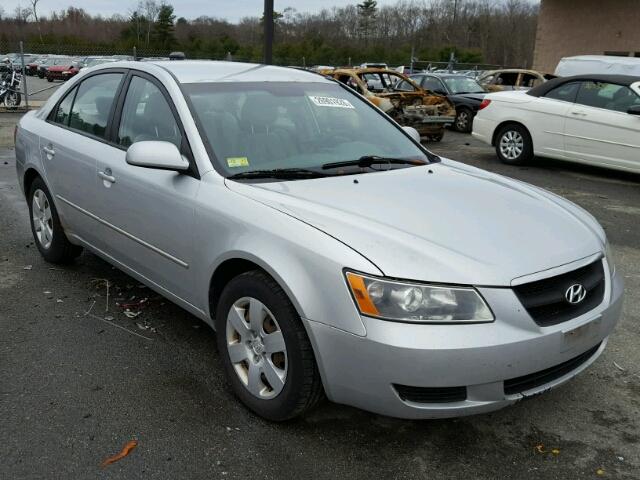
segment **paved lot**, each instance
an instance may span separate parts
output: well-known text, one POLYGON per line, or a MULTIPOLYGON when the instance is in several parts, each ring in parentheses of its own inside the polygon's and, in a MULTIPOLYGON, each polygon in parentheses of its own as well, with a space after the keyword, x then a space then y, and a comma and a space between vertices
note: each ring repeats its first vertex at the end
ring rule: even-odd
POLYGON ((444 142, 432 148, 438 153, 542 186, 571 199, 591 211, 605 227, 615 249, 617 265, 625 276, 627 293, 624 315, 603 356, 586 372, 562 388, 495 413, 455 420, 413 422, 391 419, 328 403, 305 419, 282 425, 269 424, 253 416, 237 403, 225 385, 212 332, 189 314, 156 296, 93 255, 84 253, 71 267, 53 267, 43 262, 34 246, 28 226, 27 209, 16 183, 12 149, 0 149, 0 439, 0 478, 275 478, 521 479, 640 478, 640 267, 640 177, 540 160, 527 168, 510 168, 497 163, 491 149, 473 142, 469 136, 448 133, 444 142), (150 300, 138 318, 128 319, 115 304, 117 298, 150 300), (140 444, 127 458, 102 470, 98 464, 134 437, 140 444), (108 298, 104 280, 111 284, 108 298))
POLYGON ((57 89, 57 87, 63 85, 64 82, 60 81, 49 82, 45 79, 41 79, 36 76, 26 76, 27 86, 30 100, 41 101, 47 100, 57 89))

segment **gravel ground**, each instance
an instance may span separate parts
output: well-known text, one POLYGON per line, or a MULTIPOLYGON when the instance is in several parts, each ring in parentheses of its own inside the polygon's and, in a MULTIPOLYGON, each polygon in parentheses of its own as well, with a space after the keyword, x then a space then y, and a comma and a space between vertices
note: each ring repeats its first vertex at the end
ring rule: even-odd
POLYGON ((539 159, 530 167, 514 168, 498 164, 491 149, 463 135, 448 132, 443 142, 432 147, 437 153, 547 188, 580 204, 596 216, 606 229, 627 287, 623 317, 604 354, 589 370, 560 388, 498 412, 455 420, 401 421, 327 403, 305 419, 285 424, 271 424, 254 417, 235 400, 225 384, 213 333, 201 322, 91 254, 84 253, 74 265, 62 268, 44 264, 31 239, 26 205, 17 185, 13 150, 0 147, 0 447, 0 479, 55 478, 242 478, 284 478, 515 479, 640 478, 640 351, 638 347, 640 315, 640 177, 539 159), (148 298, 147 306, 135 320, 125 316, 115 299, 135 297, 132 301, 148 298), (101 470, 101 460, 117 452, 132 438, 139 444, 128 457, 101 470))

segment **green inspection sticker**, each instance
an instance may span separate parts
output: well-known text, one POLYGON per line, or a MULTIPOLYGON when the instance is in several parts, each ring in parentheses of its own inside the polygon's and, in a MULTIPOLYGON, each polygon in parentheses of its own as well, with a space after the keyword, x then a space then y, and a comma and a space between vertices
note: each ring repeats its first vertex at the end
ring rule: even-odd
POLYGON ((226 159, 227 163, 230 168, 244 167, 249 166, 249 162, 247 157, 229 157, 226 159))

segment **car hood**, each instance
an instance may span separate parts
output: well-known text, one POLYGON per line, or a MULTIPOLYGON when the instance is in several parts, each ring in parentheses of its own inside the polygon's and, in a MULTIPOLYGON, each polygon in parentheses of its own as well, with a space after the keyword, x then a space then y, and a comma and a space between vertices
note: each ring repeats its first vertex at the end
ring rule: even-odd
POLYGON ((71 66, 58 65, 54 66, 50 66, 49 69, 51 71, 65 71, 73 69, 75 67, 71 66))
POLYGON ((603 234, 601 229, 592 217, 568 201, 535 187, 455 162, 447 160, 442 163, 385 172, 307 180, 248 184, 231 181, 226 182, 230 189, 281 211, 315 227, 349 246, 367 258, 388 277, 447 283, 493 286, 509 286, 515 278, 560 266, 602 251, 603 234))

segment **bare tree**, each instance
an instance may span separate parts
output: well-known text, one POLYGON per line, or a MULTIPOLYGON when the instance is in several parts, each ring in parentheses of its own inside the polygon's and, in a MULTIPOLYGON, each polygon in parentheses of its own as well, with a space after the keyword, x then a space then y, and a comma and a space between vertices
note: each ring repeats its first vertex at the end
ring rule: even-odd
POLYGON ((43 43, 40 24, 37 13, 37 4, 38 4, 40 0, 29 0, 31 5, 32 14, 37 25, 39 38, 40 39, 40 43, 43 43))
POLYGON ((145 0, 142 8, 145 14, 147 24, 146 43, 147 48, 150 42, 150 35, 153 25, 155 22, 161 7, 155 0, 145 0))
POLYGON ((24 8, 19 5, 14 9, 14 17, 18 24, 23 24, 27 22, 32 13, 31 9, 29 8, 24 8))

